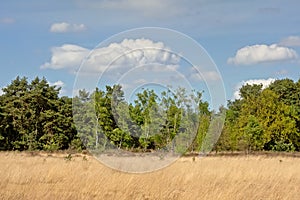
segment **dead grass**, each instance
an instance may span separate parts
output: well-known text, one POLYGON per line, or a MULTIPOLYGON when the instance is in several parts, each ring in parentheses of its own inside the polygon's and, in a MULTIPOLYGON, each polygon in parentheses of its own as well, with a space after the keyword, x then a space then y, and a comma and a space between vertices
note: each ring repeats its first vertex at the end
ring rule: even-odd
POLYGON ((275 157, 259 156, 214 157, 196 158, 194 162, 192 157, 182 158, 175 163, 168 167, 154 172, 142 174, 131 174, 121 172, 105 167, 92 157, 87 155, 73 155, 71 161, 67 161, 64 154, 49 154, 33 155, 28 153, 2 152, 0 156, 0 199, 122 199, 242 199, 293 199, 297 200, 300 199, 300 158, 276 156, 275 157))

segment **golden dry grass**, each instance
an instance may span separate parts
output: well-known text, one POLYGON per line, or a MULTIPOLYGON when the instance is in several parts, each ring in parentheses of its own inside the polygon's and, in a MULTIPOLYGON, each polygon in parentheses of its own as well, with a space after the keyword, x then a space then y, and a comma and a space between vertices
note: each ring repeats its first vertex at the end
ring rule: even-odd
POLYGON ((251 156, 223 157, 214 157, 196 158, 195 161, 190 157, 180 159, 170 166, 161 170, 149 173, 141 174, 131 174, 121 172, 105 167, 92 157, 86 156, 87 160, 83 158, 83 155, 73 155, 72 161, 66 161, 63 154, 46 154, 34 156, 27 153, 1 152, 0 157, 0 199, 121 199, 240 199, 300 199, 300 158, 282 157, 251 156))

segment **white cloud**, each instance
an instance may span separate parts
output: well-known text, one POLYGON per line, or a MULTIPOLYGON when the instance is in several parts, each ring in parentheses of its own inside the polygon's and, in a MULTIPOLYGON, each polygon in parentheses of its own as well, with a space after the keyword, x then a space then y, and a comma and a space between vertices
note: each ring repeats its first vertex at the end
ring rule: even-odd
POLYGON ((59 80, 60 81, 53 82, 55 83, 49 82, 50 87, 51 86, 61 87, 65 86, 65 83, 64 82, 59 80))
POLYGON ((180 57, 175 54, 171 53, 169 48, 165 46, 162 42, 157 42, 147 39, 125 39, 120 43, 112 43, 108 46, 94 49, 90 55, 90 50, 77 45, 65 44, 60 47, 56 47, 52 48, 52 56, 49 62, 44 63, 40 68, 60 69, 67 68, 74 72, 80 65, 84 58, 85 59, 84 68, 80 70, 87 73, 104 72, 109 65, 109 70, 118 70, 119 73, 123 73, 124 69, 126 71, 137 66, 151 64, 157 64, 159 65, 154 65, 152 70, 157 71, 173 70, 177 69, 180 57))
POLYGON ((56 86, 56 88, 61 88, 59 92, 60 95, 62 95, 66 93, 67 92, 64 87, 65 87, 65 83, 63 81, 59 80, 55 82, 49 82, 48 80, 49 85, 52 86, 56 86))
POLYGON ((278 46, 277 44, 267 45, 261 44, 263 45, 259 45, 247 46, 242 48, 237 51, 235 56, 230 58, 226 61, 230 64, 239 65, 249 65, 258 63, 271 62, 288 60, 292 60, 297 58, 298 56, 296 52, 292 49, 286 47, 278 46))
POLYGON ((80 32, 86 30, 86 26, 83 24, 71 24, 64 22, 60 22, 62 23, 55 23, 51 25, 50 30, 51 32, 58 33, 75 32, 80 32))
POLYGON ((245 81, 243 81, 237 84, 235 88, 234 94, 233 95, 233 99, 239 99, 241 98, 240 93, 239 91, 242 86, 249 84, 249 85, 262 84, 262 89, 264 89, 268 87, 271 83, 275 81, 275 79, 274 78, 271 78, 267 79, 252 79, 245 81))
POLYGON ((283 46, 291 47, 296 46, 300 46, 300 37, 298 36, 290 36, 286 38, 284 38, 282 39, 279 44, 283 46))
POLYGON ((58 69, 69 68, 74 69, 79 67, 83 59, 87 56, 90 51, 91 50, 75 45, 69 44, 65 44, 60 47, 54 47, 51 49, 52 55, 50 62, 47 62, 40 67, 43 69, 49 68, 54 69, 58 69))
POLYGON ((1 87, 0 89, 0 96, 4 94, 3 90, 2 89, 1 87))
POLYGON ((15 19, 14 18, 10 18, 6 17, 8 18, 2 18, 0 19, 0 23, 5 24, 11 24, 15 23, 15 19))

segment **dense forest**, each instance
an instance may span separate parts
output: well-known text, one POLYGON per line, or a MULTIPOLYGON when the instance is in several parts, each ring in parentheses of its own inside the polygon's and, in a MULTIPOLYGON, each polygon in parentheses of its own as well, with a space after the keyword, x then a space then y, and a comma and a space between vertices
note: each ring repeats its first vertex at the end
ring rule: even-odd
POLYGON ((240 90, 241 98, 233 101, 229 101, 227 107, 220 107, 218 111, 210 111, 208 102, 202 100, 202 92, 197 91, 189 92, 182 88, 158 92, 153 90, 144 89, 136 93, 134 102, 127 102, 124 97, 124 93, 120 85, 106 86, 104 90, 96 89, 91 93, 81 89, 78 95, 72 98, 64 96, 59 96, 60 88, 50 85, 45 78, 36 78, 30 82, 26 77, 18 77, 3 89, 3 93, 0 97, 0 150, 61 150, 68 149, 81 150, 85 148, 102 151, 106 149, 116 148, 134 151, 154 151, 163 149, 167 151, 174 151, 182 153, 189 151, 200 151, 212 149, 219 151, 300 151, 300 79, 297 83, 289 79, 276 80, 267 87, 263 89, 262 85, 244 85, 240 90), (214 136, 214 132, 220 132, 220 138, 219 133, 214 136), (224 127, 222 120, 225 116, 224 127))

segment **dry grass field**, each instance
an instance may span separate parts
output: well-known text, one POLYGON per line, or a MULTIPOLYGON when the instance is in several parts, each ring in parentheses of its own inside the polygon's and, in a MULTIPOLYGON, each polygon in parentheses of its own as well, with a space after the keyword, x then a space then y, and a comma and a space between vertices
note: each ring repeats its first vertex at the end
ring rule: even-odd
POLYGON ((300 200, 300 158, 281 156, 226 156, 197 158, 193 161, 192 157, 181 158, 170 166, 154 172, 141 174, 132 174, 116 171, 101 164, 91 156, 85 155, 73 155, 71 161, 65 160, 66 154, 46 154, 33 155, 29 153, 1 152, 0 157, 0 199, 122 199, 218 199, 284 199, 300 200))

